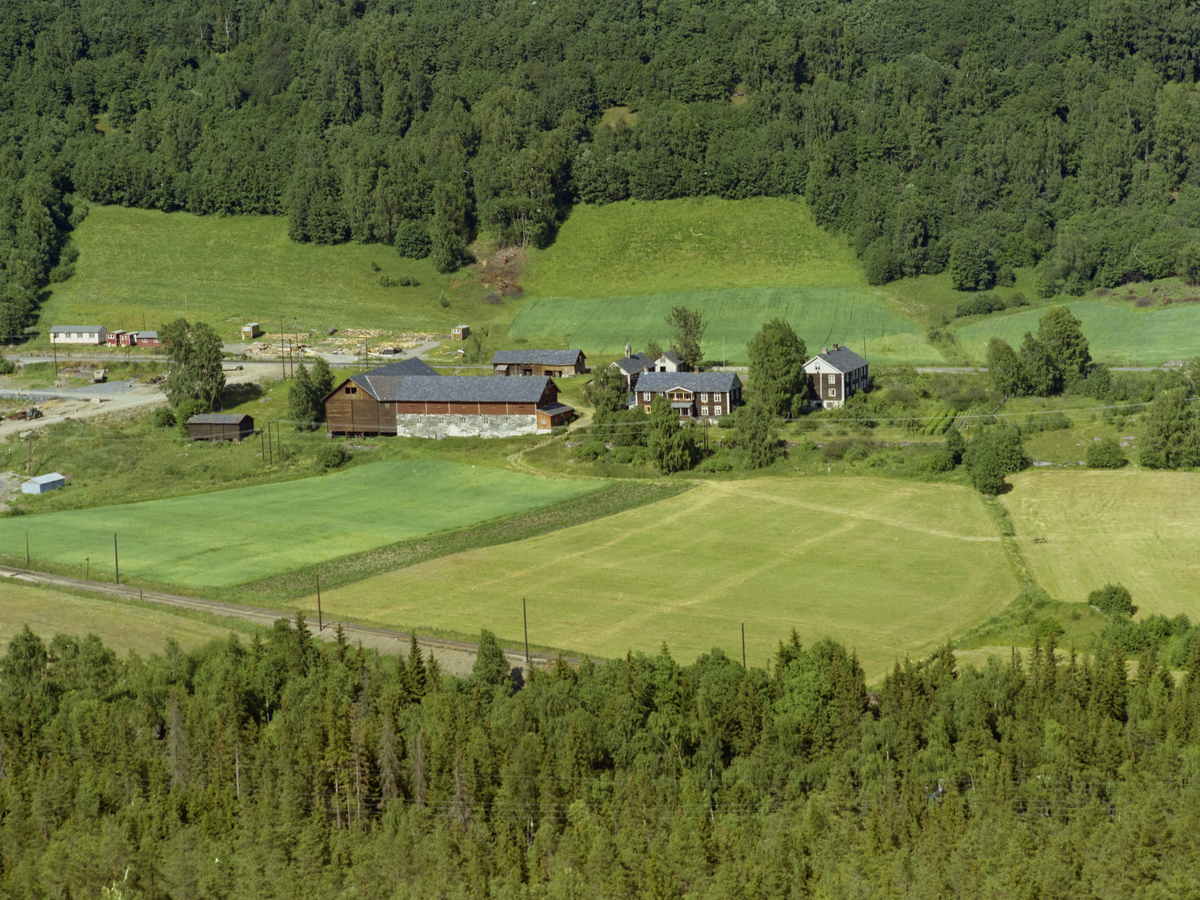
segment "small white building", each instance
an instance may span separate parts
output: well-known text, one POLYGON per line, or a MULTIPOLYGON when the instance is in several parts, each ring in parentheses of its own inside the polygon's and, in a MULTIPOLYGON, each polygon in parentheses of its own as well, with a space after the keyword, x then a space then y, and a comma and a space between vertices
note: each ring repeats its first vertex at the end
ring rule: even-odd
POLYGON ((56 472, 34 477, 22 484, 22 493, 31 494, 41 494, 61 488, 65 485, 65 478, 62 474, 56 472))
POLYGON ((52 344, 105 345, 107 340, 107 333, 105 328, 100 326, 52 326, 50 330, 50 337, 52 344))
POLYGON ((242 336, 243 340, 252 340, 261 334, 261 330, 260 323, 256 322, 250 322, 242 327, 242 336))
POLYGON ((809 382, 810 406, 816 408, 840 408, 851 395, 867 388, 869 381, 869 369, 867 361, 846 347, 834 344, 832 349, 823 348, 820 354, 806 362, 803 368, 809 382))
POLYGON ((674 349, 670 349, 660 355, 654 362, 654 369, 651 371, 662 372, 678 372, 683 371, 685 367, 683 361, 676 353, 674 349))

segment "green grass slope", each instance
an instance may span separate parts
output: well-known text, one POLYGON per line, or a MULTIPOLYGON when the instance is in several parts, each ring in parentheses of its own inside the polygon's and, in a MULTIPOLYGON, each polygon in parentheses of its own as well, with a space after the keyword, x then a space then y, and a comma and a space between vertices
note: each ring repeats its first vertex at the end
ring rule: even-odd
POLYGON ((240 328, 246 321, 259 320, 267 331, 277 333, 281 318, 290 333, 296 316, 300 330, 374 326, 397 331, 426 330, 445 332, 460 319, 474 323, 506 320, 512 313, 504 306, 486 305, 470 271, 450 276, 438 274, 429 260, 402 260, 390 246, 349 244, 331 246, 301 244, 288 240, 286 220, 278 216, 208 217, 115 207, 94 207, 73 235, 80 252, 74 277, 53 287, 41 316, 42 332, 57 323, 100 324, 109 329, 139 329, 156 327, 179 316, 212 324, 228 339, 240 338, 240 328), (415 277, 420 286, 383 288, 378 282, 382 274, 415 277), (439 305, 444 293, 451 306, 439 305))
MULTIPOLYGON (((1105 300, 1076 300, 1066 304, 1078 319, 1089 342, 1093 358, 1106 363, 1119 364, 1160 364, 1169 360, 1200 357, 1200 305, 1177 305, 1147 309, 1137 309, 1127 303, 1105 300)), ((1036 333, 1039 318, 1045 313, 1045 308, 1033 308, 1009 314, 993 315, 956 329, 955 333, 960 344, 969 356, 976 360, 983 360, 987 341, 994 336, 1004 339, 1018 349, 1027 331, 1036 333)))
POLYGON ((544 479, 495 468, 436 461, 379 462, 322 477, 145 502, 0 520, 0 553, 23 556, 27 529, 33 559, 81 567, 90 556, 92 577, 112 578, 113 533, 118 533, 123 577, 191 587, 226 587, 421 535, 470 524, 587 493, 603 483, 544 479))
POLYGON ((765 320, 777 315, 789 320, 813 350, 837 341, 862 350, 864 336, 871 360, 943 362, 941 355, 925 341, 921 328, 889 309, 867 282, 845 239, 820 229, 802 200, 767 198, 734 201, 708 198, 647 203, 637 201, 575 208, 550 249, 531 254, 523 279, 529 298, 510 327, 510 337, 526 341, 565 340, 598 356, 619 354, 627 340, 640 350, 651 337, 665 345, 669 337, 663 318, 672 306, 683 305, 701 310, 709 321, 704 349, 707 357, 736 363, 746 363, 745 345, 765 320))
POLYGON ((1002 608, 1019 589, 979 495, 964 488, 861 477, 710 482, 652 506, 517 543, 447 556, 322 594, 325 614, 408 627, 472 634, 485 627, 510 640, 521 636, 521 597, 528 597, 530 638, 540 643, 605 656, 624 654, 628 648, 654 653, 664 640, 679 660, 690 660, 718 645, 735 654, 740 648, 740 626, 745 623, 748 660, 762 666, 794 625, 806 644, 827 634, 854 647, 873 679, 907 654, 920 655, 1002 608))
POLYGON ((1109 582, 1120 582, 1129 588, 1142 613, 1185 614, 1194 619, 1200 616, 1200 603, 1196 589, 1200 566, 1195 550, 1200 537, 1200 481, 1194 474, 1129 470, 1078 472, 1048 470, 1026 472, 1010 478, 1014 489, 1001 497, 1014 522, 1017 539, 1038 580, 1056 600, 1082 602, 1090 591, 1109 582))

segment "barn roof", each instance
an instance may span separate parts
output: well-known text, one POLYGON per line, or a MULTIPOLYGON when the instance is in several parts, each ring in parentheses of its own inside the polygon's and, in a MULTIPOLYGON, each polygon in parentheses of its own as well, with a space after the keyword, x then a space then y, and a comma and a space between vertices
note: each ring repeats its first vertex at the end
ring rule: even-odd
POLYGON ((654 367, 654 360, 645 353, 639 352, 626 357, 618 358, 613 364, 627 374, 636 374, 654 367))
POLYGON ((106 330, 101 326, 87 325, 85 326, 54 326, 49 329, 51 333, 98 333, 106 330))
POLYGON ((868 365, 867 360, 845 347, 836 345, 832 350, 823 349, 821 353, 811 359, 805 364, 805 369, 814 362, 819 360, 833 367, 836 371, 845 374, 868 365))
POLYGON ((674 372, 648 372, 641 375, 636 384, 636 391, 662 393, 678 388, 694 392, 728 392, 740 387, 741 383, 736 373, 726 372, 704 372, 696 373, 674 372))
POLYGON ((527 349, 529 350, 495 351, 493 358, 493 365, 511 364, 565 365, 576 365, 583 354, 579 349, 569 350, 527 349))
POLYGON ((187 424, 222 424, 227 425, 240 424, 247 419, 254 420, 247 414, 199 414, 193 416, 187 420, 187 424))
POLYGON ((386 364, 363 374, 369 376, 397 376, 401 375, 420 376, 438 376, 439 374, 422 359, 414 357, 386 364))
POLYGON ((511 378, 500 376, 386 376, 382 378, 372 378, 372 387, 378 391, 376 398, 383 401, 408 402, 429 402, 536 403, 542 398, 550 381, 546 376, 511 378))

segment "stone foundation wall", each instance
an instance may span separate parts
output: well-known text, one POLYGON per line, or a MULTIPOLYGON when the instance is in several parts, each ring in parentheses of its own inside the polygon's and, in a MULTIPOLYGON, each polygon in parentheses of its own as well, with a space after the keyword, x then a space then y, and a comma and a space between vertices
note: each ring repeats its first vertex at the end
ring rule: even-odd
POLYGON ((506 437, 537 433, 536 415, 479 415, 439 414, 397 414, 397 432, 399 436, 432 438, 449 436, 506 437))

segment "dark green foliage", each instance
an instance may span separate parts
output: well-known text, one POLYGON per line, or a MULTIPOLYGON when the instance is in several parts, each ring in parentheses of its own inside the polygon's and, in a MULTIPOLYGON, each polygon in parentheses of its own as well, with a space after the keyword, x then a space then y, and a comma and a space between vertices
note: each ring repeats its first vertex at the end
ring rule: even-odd
POLYGON ((396 231, 395 242, 395 248, 400 256, 415 259, 423 259, 431 254, 432 244, 427 226, 422 221, 406 220, 400 224, 396 231))
POLYGON ((945 449, 950 454, 952 462, 955 467, 961 464, 967 447, 967 444, 961 432, 956 427, 951 427, 945 433, 945 449))
MULTIPOLYGON (((310 377, 314 395, 318 401, 322 401, 332 390, 334 382, 333 374, 328 364, 321 356, 314 358, 310 377)), ((324 421, 324 411, 323 404, 318 402, 318 421, 324 421)))
POLYGON ((8 375, 13 374, 16 370, 16 365, 12 360, 7 357, 0 356, 0 375, 8 375))
POLYGON ((317 461, 325 470, 331 470, 340 467, 350 460, 350 453, 344 442, 332 441, 322 444, 318 447, 316 455, 317 461))
POLYGON ((182 437, 188 437, 188 432, 187 421, 194 416, 208 412, 209 408, 203 401, 191 398, 187 398, 180 401, 175 409, 174 422, 182 437))
POLYGON ((583 461, 594 461, 606 455, 608 451, 603 441, 595 439, 587 440, 582 443, 572 451, 574 458, 583 461))
POLYGON ((481 632, 478 644, 478 649, 472 670, 473 677, 486 686, 495 687, 510 683, 510 667, 507 659, 494 634, 486 629, 481 632))
POLYGON ((953 471, 957 466, 953 455, 948 449, 938 448, 921 458, 920 463, 922 470, 932 474, 939 474, 953 471))
POLYGON ((747 468, 755 469, 768 467, 786 454, 781 442, 775 415, 759 401, 755 400, 735 412, 731 442, 736 451, 739 462, 747 468))
POLYGON ((1200 465, 1200 429, 1195 411, 1189 401, 1189 392, 1186 386, 1160 392, 1143 416, 1140 444, 1140 461, 1143 466, 1160 469, 1172 469, 1187 468, 1200 465))
POLYGON ((302 362, 297 369, 288 389, 288 418, 298 430, 310 431, 315 428, 322 395, 318 394, 315 386, 305 366, 302 362))
POLYGON ((748 345, 750 365, 750 379, 753 386, 757 403, 772 416, 788 417, 797 404, 802 408, 808 395, 808 383, 803 369, 807 352, 804 342, 784 319, 774 318, 764 324, 748 345))
POLYGON ((975 486, 982 494, 995 495, 1003 491, 1005 476, 1019 472, 1029 467, 1032 462, 1022 446, 1020 430, 1014 426, 1001 425, 988 428, 978 437, 971 441, 963 459, 975 486))
POLYGON ((1130 618, 1136 613, 1137 607, 1133 604, 1131 595, 1127 588, 1120 584, 1110 583, 1089 593, 1087 599, 1088 604, 1096 607, 1106 614, 1119 618, 1130 618))
POLYGON ((653 401, 649 418, 650 425, 646 446, 650 459, 662 474, 668 474, 689 469, 697 462, 698 452, 691 429, 680 426, 678 416, 665 395, 657 394, 653 401))
POLYGON ((988 292, 958 303, 955 313, 955 317, 964 317, 978 315, 984 315, 1007 308, 1007 304, 1003 298, 996 294, 988 292))
POLYGON ((168 399, 178 410, 184 401, 191 400, 199 404, 201 412, 208 412, 214 408, 224 393, 225 377, 222 368, 223 354, 221 337, 208 323, 190 324, 180 317, 160 330, 160 337, 171 365, 165 386, 168 399))
POLYGON ((1019 355, 1022 387, 1032 395, 1046 397, 1056 395, 1062 392, 1064 384, 1063 373, 1048 346, 1027 331, 1019 355))
POLYGON ((1093 443, 1086 451, 1086 462, 1089 468, 1107 468, 1112 469, 1124 467, 1128 461, 1118 441, 1111 437, 1104 437, 1098 442, 1093 443))
POLYGON ((986 290, 994 284, 993 264, 987 249, 976 237, 967 237, 953 241, 951 247, 948 269, 952 286, 957 290, 963 291, 986 290))
POLYGON ((992 337, 987 344, 985 362, 988 372, 988 381, 998 400, 1011 396, 1019 396, 1026 393, 1026 376, 1021 361, 1008 343, 1000 338, 992 337))
POLYGON ((161 407, 156 409, 153 415, 152 420, 154 427, 159 428, 170 428, 176 426, 176 414, 174 410, 168 407, 161 407))
POLYGON ((1039 320, 1037 339, 1064 378, 1064 387, 1071 388, 1078 384, 1090 372, 1091 360, 1088 342, 1082 333, 1081 322, 1073 316, 1066 306, 1057 306, 1049 309, 1039 320))
POLYGON ((623 375, 620 370, 612 366, 607 366, 593 372, 592 380, 583 388, 586 402, 595 408, 594 416, 597 422, 606 422, 614 414, 625 411, 628 407, 628 392, 623 375))
POLYGON ((673 307, 665 320, 670 330, 672 346, 689 369, 695 369, 703 359, 701 344, 707 325, 700 313, 683 307, 673 307))

